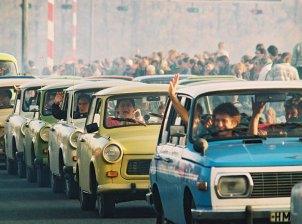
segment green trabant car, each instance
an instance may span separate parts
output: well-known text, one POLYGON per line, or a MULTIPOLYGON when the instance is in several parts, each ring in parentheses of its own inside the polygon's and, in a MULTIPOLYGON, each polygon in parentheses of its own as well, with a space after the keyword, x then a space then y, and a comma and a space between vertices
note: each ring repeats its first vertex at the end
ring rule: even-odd
POLYGON ((71 86, 79 83, 79 80, 60 80, 60 84, 54 84, 48 85, 40 89, 38 98, 37 106, 34 106, 29 109, 30 111, 34 112, 33 118, 25 124, 25 143, 24 154, 26 169, 26 177, 29 182, 33 182, 37 180, 39 186, 48 186, 50 178, 49 177, 48 154, 48 133, 52 123, 59 121, 52 114, 52 106, 56 94, 61 94, 63 90, 71 86))
POLYGON ((0 53, 0 76, 15 76, 19 75, 18 66, 17 67, 17 62, 16 58, 12 55, 5 53, 0 53))
MULTIPOLYGON (((36 105, 37 100, 38 90, 39 89, 46 85, 57 82, 53 80, 52 81, 44 79, 31 79, 30 82, 19 86, 17 95, 16 99, 16 103, 12 114, 6 119, 5 134, 5 148, 7 160, 7 170, 9 174, 13 174, 17 173, 21 177, 25 177, 26 172, 24 160, 24 139, 25 135, 24 131, 26 122, 33 118, 33 112, 29 112, 29 106, 36 105)), ((21 75, 17 77, 22 77, 21 75)))
POLYGON ((80 191, 80 202, 82 210, 93 210, 97 200, 98 208, 98 212, 101 217, 109 217, 114 216, 115 204, 121 202, 135 200, 146 200, 145 194, 149 188, 149 170, 150 162, 154 153, 165 106, 167 95, 168 86, 161 84, 132 84, 132 86, 114 87, 103 90, 95 94, 93 98, 86 122, 84 133, 79 136, 77 143, 77 152, 78 158, 76 170, 76 179, 79 183, 80 191))
POLYGON ((49 152, 49 164, 51 175, 51 183, 52 191, 55 193, 63 192, 65 188, 66 197, 70 198, 74 198, 78 197, 78 185, 74 180, 77 157, 77 147, 76 143, 78 135, 83 132, 87 114, 82 114, 85 116, 79 116, 81 112, 88 112, 90 100, 93 93, 106 88, 123 85, 129 85, 130 81, 116 80, 112 81, 106 80, 108 81, 97 81, 93 82, 89 81, 70 87, 65 90, 64 99, 60 113, 61 119, 59 122, 53 124, 49 132, 48 150, 49 152), (86 104, 83 111, 83 104, 86 104))
POLYGON ((5 136, 4 131, 8 117, 12 114, 14 105, 15 104, 16 92, 18 87, 23 84, 34 80, 34 77, 24 76, 13 77, 9 76, 4 76, 6 77, 0 77, 0 160, 1 164, 5 164, 6 160, 5 153, 5 140, 4 142, 5 136))

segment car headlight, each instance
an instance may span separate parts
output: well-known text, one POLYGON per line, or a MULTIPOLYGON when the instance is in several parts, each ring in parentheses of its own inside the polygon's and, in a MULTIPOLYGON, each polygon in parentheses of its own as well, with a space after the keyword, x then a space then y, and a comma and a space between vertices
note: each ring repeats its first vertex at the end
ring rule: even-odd
POLYGON ((116 145, 108 145, 103 151, 103 156, 106 161, 110 163, 114 163, 118 161, 119 161, 119 160, 122 156, 122 152, 120 148, 116 145))
POLYGON ((49 136, 49 131, 50 127, 45 126, 47 127, 42 127, 40 131, 40 135, 41 139, 45 142, 48 142, 49 136))
POLYGON ((82 132, 78 130, 74 131, 69 137, 69 142, 71 146, 75 149, 77 148, 77 141, 80 134, 82 134, 82 132))
POLYGON ((27 127, 26 126, 27 123, 26 122, 22 124, 20 129, 23 136, 24 134, 25 136, 25 131, 27 127))
POLYGON ((215 184, 216 192, 219 198, 228 198, 245 197, 249 196, 252 186, 250 179, 247 175, 221 175, 217 177, 215 184))

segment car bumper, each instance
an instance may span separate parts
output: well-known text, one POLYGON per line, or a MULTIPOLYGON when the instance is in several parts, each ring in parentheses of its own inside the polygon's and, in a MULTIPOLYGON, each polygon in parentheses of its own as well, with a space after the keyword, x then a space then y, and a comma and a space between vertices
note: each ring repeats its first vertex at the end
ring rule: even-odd
MULTIPOLYGON (((207 220, 211 221, 222 220, 245 220, 247 224, 248 223, 253 223, 253 220, 266 220, 270 221, 272 218, 277 219, 279 219, 271 216, 272 211, 275 211, 289 213, 290 209, 288 208, 272 208, 260 209, 256 209, 251 206, 247 206, 246 205, 245 210, 237 210, 229 209, 231 210, 207 209, 193 209, 191 210, 193 219, 196 220, 207 220)), ((282 215, 282 219, 285 220, 289 221, 289 216, 288 219, 282 215)), ((271 222, 276 222, 276 220, 275 220, 271 222)))

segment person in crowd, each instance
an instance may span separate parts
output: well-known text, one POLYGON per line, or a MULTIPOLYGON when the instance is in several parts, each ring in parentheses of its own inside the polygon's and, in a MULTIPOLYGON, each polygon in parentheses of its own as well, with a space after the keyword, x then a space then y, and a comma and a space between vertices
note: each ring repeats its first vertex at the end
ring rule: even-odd
POLYGON ((241 79, 245 79, 244 75, 245 76, 246 69, 245 65, 241 62, 240 62, 236 64, 235 64, 232 69, 232 74, 236 76, 237 78, 241 79))
POLYGON ((279 61, 279 63, 273 66, 270 73, 268 75, 267 80, 284 80, 282 81, 289 80, 300 80, 299 75, 297 69, 290 64, 291 58, 291 53, 287 52, 285 52, 281 54, 279 61))
POLYGON ((302 41, 298 43, 294 46, 292 55, 291 64, 293 66, 297 69, 299 76, 300 79, 302 79, 302 41))
POLYGON ((273 45, 271 45, 267 48, 268 56, 271 60, 273 65, 276 64, 279 58, 279 52, 277 47, 273 45))
POLYGON ((136 70, 133 76, 135 77, 144 76, 145 76, 147 71, 146 71, 148 64, 149 66, 149 61, 147 57, 145 57, 140 61, 139 66, 136 70))
POLYGON ((228 57, 229 59, 229 54, 227 50, 226 51, 224 42, 219 42, 218 44, 218 48, 217 55, 220 56, 224 55, 228 57))
POLYGON ((156 68, 152 65, 148 65, 146 69, 146 75, 148 76, 152 75, 156 75, 156 68))
POLYGON ((272 68, 272 62, 270 58, 269 57, 265 57, 263 58, 258 61, 259 63, 259 69, 260 71, 258 76, 258 80, 260 81, 267 80, 267 76, 268 77, 270 72, 272 68))
POLYGON ((232 71, 231 73, 231 68, 230 64, 229 59, 226 55, 223 55, 216 58, 216 63, 215 67, 216 65, 217 74, 222 75, 231 75, 232 71))
POLYGON ((208 59, 205 63, 204 70, 204 75, 216 75, 217 73, 216 69, 215 68, 215 63, 212 59, 208 59))
POLYGON ((246 68, 246 71, 244 77, 247 80, 255 80, 256 74, 256 68, 254 63, 255 59, 251 56, 247 55, 243 55, 245 56, 242 56, 241 60, 242 64, 243 62, 246 68))

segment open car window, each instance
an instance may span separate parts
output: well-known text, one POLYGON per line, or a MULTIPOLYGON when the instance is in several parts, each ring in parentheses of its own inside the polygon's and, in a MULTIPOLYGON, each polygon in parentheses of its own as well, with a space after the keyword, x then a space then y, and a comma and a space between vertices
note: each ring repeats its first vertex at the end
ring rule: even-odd
POLYGON ((0 88, 0 109, 9 108, 13 108, 14 102, 15 102, 16 94, 14 87, 2 87, 4 88, 0 88))
POLYGON ((201 96, 196 99, 191 123, 191 136, 193 141, 202 138, 209 140, 243 138, 247 138, 254 137, 249 128, 252 121, 253 110, 260 105, 264 105, 264 109, 260 116, 257 126, 258 132, 257 136, 264 137, 294 137, 301 136, 302 132, 302 92, 296 91, 274 90, 260 91, 254 91, 220 92, 201 96), (236 125, 230 125, 230 122, 236 122, 236 125))

